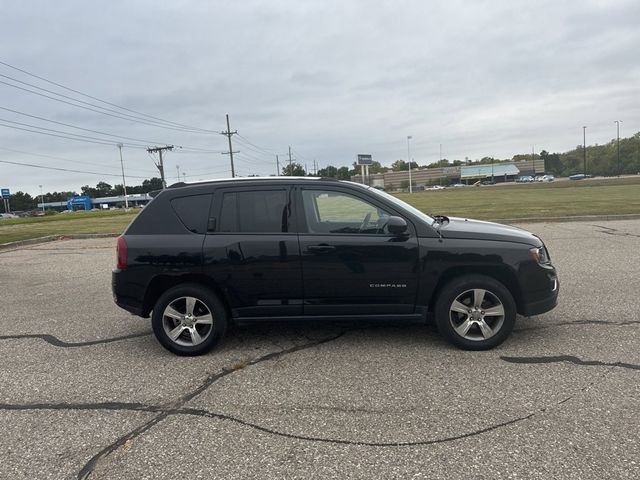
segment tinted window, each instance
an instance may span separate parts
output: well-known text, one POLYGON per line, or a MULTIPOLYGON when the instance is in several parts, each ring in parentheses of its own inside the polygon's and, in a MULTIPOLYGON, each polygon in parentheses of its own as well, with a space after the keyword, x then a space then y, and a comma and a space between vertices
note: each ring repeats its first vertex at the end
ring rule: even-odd
POLYGON ((381 234, 385 233, 386 221, 390 214, 384 210, 355 196, 335 191, 313 190, 304 190, 302 193, 304 210, 307 221, 307 228, 310 233, 332 233, 381 234))
POLYGON ((286 190, 265 190, 263 191, 252 191, 230 192, 223 195, 219 232, 269 233, 288 232, 289 212, 286 190))
POLYGON ((187 229, 195 233, 205 233, 209 214, 209 210, 212 197, 210 193, 203 195, 198 195, 175 198, 171 200, 171 205, 178 217, 187 229))
POLYGON ((219 228, 217 230, 221 232, 239 232, 237 209, 237 193, 225 193, 223 197, 219 228))

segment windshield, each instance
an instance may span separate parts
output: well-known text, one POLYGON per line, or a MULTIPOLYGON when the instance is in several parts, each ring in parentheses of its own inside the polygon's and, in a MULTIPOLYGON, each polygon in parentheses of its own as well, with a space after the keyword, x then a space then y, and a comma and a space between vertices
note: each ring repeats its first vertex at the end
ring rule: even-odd
POLYGON ((421 211, 407 203, 390 194, 376 188, 368 187, 368 191, 373 193, 383 198, 394 205, 398 207, 409 211, 413 214, 417 216, 427 222, 431 223, 435 220, 431 216, 421 211))

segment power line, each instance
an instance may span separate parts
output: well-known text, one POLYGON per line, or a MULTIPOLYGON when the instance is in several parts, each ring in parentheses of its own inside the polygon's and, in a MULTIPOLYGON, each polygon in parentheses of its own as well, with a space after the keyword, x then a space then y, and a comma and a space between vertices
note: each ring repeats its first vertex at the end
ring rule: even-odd
POLYGON ((274 154, 267 153, 265 152, 252 147, 251 145, 247 144, 241 140, 237 141, 244 147, 254 153, 260 155, 268 156, 272 156, 274 154))
MULTIPOLYGON (((94 141, 86 139, 69 137, 69 136, 62 135, 34 130, 26 128, 18 127, 11 125, 7 125, 0 122, 0 126, 5 126, 3 127, 24 131, 55 137, 72 140, 81 141, 86 143, 90 143, 102 145, 114 146, 117 143, 106 141, 94 141)), ((133 148, 147 148, 143 145, 125 144, 133 148)), ((16 123, 15 121, 10 123, 16 123)))
MULTIPOLYGON (((4 160, 0 160, 0 163, 31 167, 36 168, 59 171, 75 173, 79 173, 96 175, 110 177, 120 177, 120 174, 94 172, 90 171, 79 170, 69 169, 58 167, 53 167, 34 164, 18 162, 4 160)), ((128 178, 148 179, 148 177, 142 176, 135 176, 127 175, 128 178)))
POLYGON ((252 142, 246 137, 239 134, 238 133, 238 137, 244 141, 247 144, 263 152, 264 153, 271 155, 275 155, 277 153, 276 152, 270 149, 264 148, 266 147, 261 147, 252 142))
MULTIPOLYGON (((83 165, 92 165, 105 168, 111 168, 116 169, 119 167, 106 165, 91 162, 83 161, 72 160, 65 158, 45 154, 41 154, 12 149, 4 147, 0 147, 1 150, 27 155, 40 157, 54 159, 54 160, 83 165)), ((153 173, 146 170, 139 169, 135 168, 127 168, 130 170, 147 173, 147 175, 153 175, 153 173)))
MULTIPOLYGON (((194 133, 201 133, 196 131, 186 129, 170 127, 162 124, 128 118, 122 114, 114 114, 92 108, 57 98, 32 90, 0 80, 0 84, 3 84, 18 89, 43 97, 62 103, 104 115, 116 118, 127 120, 134 123, 139 123, 151 126, 173 130, 194 133)), ((77 102, 86 103, 78 100, 73 100, 77 102)), ((103 108, 102 106, 97 108, 103 108)))
MULTIPOLYGON (((42 132, 35 130, 29 130, 22 128, 14 127, 23 130, 30 131, 34 133, 48 134, 46 132, 53 132, 62 135, 67 135, 61 138, 65 138, 81 141, 86 141, 90 143, 100 143, 108 145, 114 145, 118 142, 111 142, 107 139, 105 139, 63 131, 41 127, 35 125, 18 122, 0 118, 0 121, 26 127, 35 128, 39 130, 44 130, 45 132, 42 132), (77 137, 79 138, 72 138, 77 137)), ((134 148, 146 148, 146 145, 140 144, 126 143, 127 146, 134 148)), ((4 125, 2 126, 11 127, 8 125, 4 125)))
POLYGON ((268 160, 261 158, 259 158, 245 152, 242 152, 242 156, 259 163, 263 164, 267 164, 271 165, 273 162, 272 158, 268 160))
POLYGON ((20 115, 25 116, 36 119, 55 124, 69 127, 84 131, 106 136, 114 137, 114 138, 130 140, 151 144, 158 143, 163 143, 160 142, 117 135, 105 132, 85 128, 70 124, 49 119, 35 115, 29 114, 15 110, 0 106, 0 109, 14 113, 20 115))
MULTIPOLYGON (((151 144, 166 143, 156 141, 141 139, 114 134, 97 130, 89 129, 66 123, 57 121, 15 110, 0 106, 0 109, 13 113, 47 122, 72 128, 101 135, 113 137, 119 139, 129 140, 151 144)), ((179 146, 182 150, 182 148, 195 151, 199 151, 209 153, 218 153, 220 152, 207 149, 204 147, 194 146, 196 147, 186 146, 179 146)), ((43 127, 32 126, 35 128, 41 128, 43 127)), ((72 135, 77 135, 75 134, 69 133, 72 135)))
POLYGON ((53 85, 83 96, 117 108, 123 110, 152 119, 180 127, 196 130, 200 130, 209 133, 215 133, 213 131, 197 127, 193 127, 170 121, 144 113, 124 107, 118 105, 101 99, 96 97, 71 88, 55 82, 22 69, 2 61, 0 61, 0 64, 53 85))
MULTIPOLYGON (((201 131, 198 129, 187 128, 178 126, 174 126, 153 120, 148 120, 138 116, 132 115, 91 103, 38 86, 0 73, 0 77, 10 80, 17 83, 31 87, 44 92, 64 98, 68 100, 99 109, 104 111, 93 110, 99 113, 107 114, 105 113, 108 112, 119 115, 121 118, 125 118, 129 120, 156 126, 163 126, 174 130, 185 131, 189 131, 195 133, 210 133, 201 131)), ((1 83, 12 87, 17 88, 50 98, 56 100, 56 99, 25 88, 2 81, 1 83)), ((73 106, 81 107, 81 105, 75 105, 73 106)))

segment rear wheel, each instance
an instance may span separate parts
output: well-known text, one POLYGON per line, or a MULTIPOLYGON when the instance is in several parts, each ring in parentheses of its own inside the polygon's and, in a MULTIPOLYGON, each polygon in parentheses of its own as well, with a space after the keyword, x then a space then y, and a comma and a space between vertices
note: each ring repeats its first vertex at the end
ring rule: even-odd
POLYGON ((154 307, 152 317, 152 324, 154 333, 159 342, 168 350, 178 355, 189 356, 201 355, 208 352, 223 338, 227 328, 227 314, 225 308, 215 294, 210 290, 200 285, 194 284, 177 285, 168 290, 159 298, 154 307))
POLYGON ((460 348, 472 350, 485 350, 490 349, 500 344, 511 334, 516 318, 516 306, 512 295, 504 285, 493 278, 480 275, 466 275, 457 278, 448 283, 442 290, 436 302, 435 311, 436 320, 439 330, 447 339, 460 348))

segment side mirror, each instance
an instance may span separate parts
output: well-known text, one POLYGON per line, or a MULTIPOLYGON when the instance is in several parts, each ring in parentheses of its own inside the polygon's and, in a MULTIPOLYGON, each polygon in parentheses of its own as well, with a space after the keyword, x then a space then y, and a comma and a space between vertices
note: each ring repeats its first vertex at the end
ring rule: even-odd
POLYGON ((401 235, 407 232, 408 227, 407 223, 403 218, 396 216, 390 216, 387 221, 387 228, 390 234, 397 235, 401 235))

